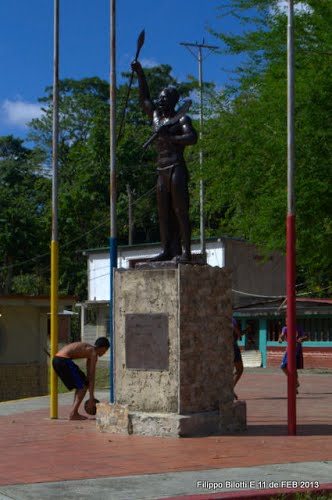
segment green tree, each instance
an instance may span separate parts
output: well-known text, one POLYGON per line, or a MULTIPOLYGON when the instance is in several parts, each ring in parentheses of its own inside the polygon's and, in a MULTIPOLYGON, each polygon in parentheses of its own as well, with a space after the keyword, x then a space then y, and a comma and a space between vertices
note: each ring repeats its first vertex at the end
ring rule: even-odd
MULTIPOLYGON (((59 281, 60 291, 83 296, 86 292, 86 265, 82 250, 86 248, 108 246, 110 198, 109 159, 109 84, 95 77, 81 80, 68 79, 61 81, 59 86, 60 128, 59 153, 59 188, 58 193, 59 213, 59 243, 61 250, 59 281)), ((151 127, 140 108, 137 89, 134 83, 128 104, 125 126, 117 145, 117 198, 118 240, 120 244, 128 242, 128 210, 127 185, 132 190, 135 233, 135 242, 144 241, 156 241, 159 237, 159 229, 154 191, 156 180, 154 160, 154 148, 150 148, 143 156, 142 145, 151 134, 151 127)), ((39 100, 44 104, 44 113, 42 117, 31 122, 30 140, 33 140, 39 153, 44 159, 44 164, 50 168, 51 163, 52 113, 52 88, 47 88, 45 97, 39 100)), ((164 65, 146 70, 152 96, 156 97, 162 88, 170 84, 178 85, 183 96, 187 96, 196 84, 192 82, 180 84, 171 76, 171 66, 164 65)), ((119 123, 129 84, 119 85, 117 93, 117 110, 119 123)))
MULTIPOLYGON (((79 80, 67 79, 59 82, 59 108, 60 114, 59 137, 58 202, 59 242, 61 257, 59 265, 59 288, 61 293, 84 295, 86 287, 85 260, 81 252, 84 248, 107 245, 107 218, 109 203, 109 87, 108 83, 96 77, 79 80)), ((40 99, 44 105, 42 117, 31 121, 30 138, 44 157, 45 164, 51 168, 52 136, 52 87, 47 87, 46 96, 40 99)))
MULTIPOLYGON (((236 71, 236 78, 222 92, 215 96, 214 113, 206 125, 205 144, 207 155, 207 205, 208 219, 211 227, 230 234, 244 237, 268 252, 275 249, 285 251, 285 225, 287 205, 287 62, 287 22, 286 13, 278 8, 279 2, 263 0, 233 0, 230 10, 221 9, 223 17, 234 14, 247 26, 242 35, 215 33, 222 45, 222 53, 246 56, 236 71)), ((320 0, 308 0, 306 9, 296 10, 295 24, 296 72, 295 92, 296 152, 297 246, 298 281, 305 280, 309 289, 318 292, 331 284, 331 152, 332 33, 329 27, 332 21, 332 3, 320 0)))
POLYGON ((0 137, 0 253, 1 257, 0 272, 0 292, 5 293, 44 293, 48 283, 43 277, 43 268, 48 260, 48 247, 46 241, 46 228, 49 227, 48 204, 50 193, 50 184, 48 179, 43 176, 39 165, 36 161, 32 152, 23 146, 23 141, 12 136, 0 137), (38 260, 37 256, 43 256, 38 260))

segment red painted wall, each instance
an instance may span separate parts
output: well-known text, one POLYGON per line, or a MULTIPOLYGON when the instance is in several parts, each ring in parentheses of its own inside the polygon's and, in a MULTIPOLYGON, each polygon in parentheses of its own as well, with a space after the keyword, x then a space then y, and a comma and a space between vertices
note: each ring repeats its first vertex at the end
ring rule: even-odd
MULTIPOLYGON (((303 346, 304 362, 304 368, 332 368, 332 348, 326 347, 307 347, 303 346)), ((285 349, 285 347, 280 347, 275 346, 267 348, 267 368, 280 367, 285 349)))

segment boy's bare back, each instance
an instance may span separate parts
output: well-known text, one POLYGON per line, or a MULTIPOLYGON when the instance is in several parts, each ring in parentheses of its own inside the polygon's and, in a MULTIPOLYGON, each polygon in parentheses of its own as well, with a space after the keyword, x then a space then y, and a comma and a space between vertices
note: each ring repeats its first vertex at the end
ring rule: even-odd
POLYGON ((89 359, 96 357, 95 347, 85 342, 75 342, 65 346, 59 350, 57 354, 73 359, 80 359, 84 358, 89 359))

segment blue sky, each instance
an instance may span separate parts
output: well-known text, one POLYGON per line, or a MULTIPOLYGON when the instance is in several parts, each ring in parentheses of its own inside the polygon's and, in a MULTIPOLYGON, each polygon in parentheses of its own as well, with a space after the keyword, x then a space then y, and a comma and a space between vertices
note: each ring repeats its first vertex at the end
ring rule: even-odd
MULTIPOLYGON (((0 42, 1 77, 0 82, 0 135, 12 134, 24 138, 27 131, 26 122, 39 114, 38 97, 43 97, 45 86, 53 84, 53 0, 2 0, 0 11, 1 19, 0 42)), ((185 47, 179 46, 180 42, 202 42, 203 38, 207 44, 218 45, 218 40, 208 33, 207 29, 209 25, 219 32, 239 31, 240 27, 230 18, 218 19, 218 6, 228 4, 230 0, 135 0, 117 0, 117 74, 129 70, 131 61, 135 54, 138 34, 144 28, 146 32, 146 40, 141 52, 140 60, 144 66, 166 63, 172 65, 174 76, 184 81, 189 73, 198 76, 198 63, 185 47)), ((60 78, 82 78, 96 75, 109 81, 109 0, 60 0, 60 78)), ((229 75, 223 68, 231 68, 234 63, 232 59, 212 54, 203 62, 203 78, 212 82, 221 87, 229 75)))

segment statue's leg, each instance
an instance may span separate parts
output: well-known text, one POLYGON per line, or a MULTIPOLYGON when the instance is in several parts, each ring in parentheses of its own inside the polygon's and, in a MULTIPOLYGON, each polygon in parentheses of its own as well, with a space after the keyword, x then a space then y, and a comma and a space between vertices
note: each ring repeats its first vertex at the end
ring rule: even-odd
POLYGON ((157 199, 159 220, 160 236, 162 249, 162 253, 158 255, 151 260, 156 261, 170 260, 172 256, 171 253, 170 230, 170 195, 168 187, 168 178, 164 174, 160 174, 158 178, 157 185, 157 199))
POLYGON ((182 254, 180 229, 177 218, 175 213, 171 206, 170 209, 170 220, 169 224, 170 236, 170 245, 171 257, 173 258, 178 256, 182 254))
POLYGON ((174 169, 171 181, 171 191, 172 207, 176 216, 180 230, 183 250, 182 253, 181 260, 191 260, 191 226, 189 216, 189 198, 187 178, 188 177, 185 165, 181 165, 174 168, 174 169))

